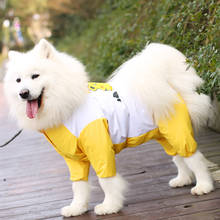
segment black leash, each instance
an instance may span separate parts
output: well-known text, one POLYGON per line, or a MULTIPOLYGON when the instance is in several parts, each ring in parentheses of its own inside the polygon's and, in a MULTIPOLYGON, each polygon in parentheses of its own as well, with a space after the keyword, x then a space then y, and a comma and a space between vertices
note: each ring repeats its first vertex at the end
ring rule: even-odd
POLYGON ((14 140, 23 130, 22 128, 21 130, 16 133, 11 139, 2 145, 0 145, 0 148, 3 148, 4 147, 14 140))

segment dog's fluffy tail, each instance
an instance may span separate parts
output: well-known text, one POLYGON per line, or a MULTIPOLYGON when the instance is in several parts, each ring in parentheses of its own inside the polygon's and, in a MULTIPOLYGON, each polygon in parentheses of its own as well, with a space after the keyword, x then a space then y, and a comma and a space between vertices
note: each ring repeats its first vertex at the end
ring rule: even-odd
POLYGON ((163 118, 167 117, 173 110, 174 103, 178 101, 178 94, 180 94, 185 101, 189 111, 194 129, 197 130, 202 127, 206 126, 208 118, 210 114, 211 108, 210 100, 208 96, 203 94, 197 94, 196 89, 203 83, 202 79, 198 76, 193 68, 186 63, 186 57, 181 52, 170 46, 157 43, 151 43, 141 52, 126 62, 114 72, 110 79, 110 83, 120 92, 125 92, 132 96, 139 99, 147 108, 149 113, 152 114, 156 123, 163 118))

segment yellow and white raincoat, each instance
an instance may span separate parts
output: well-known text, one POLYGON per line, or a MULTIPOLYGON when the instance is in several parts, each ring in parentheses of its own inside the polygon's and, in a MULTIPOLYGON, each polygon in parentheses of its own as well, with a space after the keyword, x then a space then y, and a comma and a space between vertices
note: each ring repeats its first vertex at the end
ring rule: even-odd
POLYGON ((115 154, 127 147, 133 147, 146 142, 151 139, 156 139, 164 148, 167 154, 172 155, 180 155, 186 157, 191 156, 196 150, 197 145, 194 139, 193 134, 190 117, 184 101, 180 98, 180 102, 175 105, 175 113, 171 115, 170 119, 161 121, 158 125, 155 125, 152 118, 137 100, 133 100, 128 97, 121 97, 115 90, 114 92, 109 84, 89 83, 90 92, 84 104, 79 107, 69 120, 65 122, 60 126, 42 131, 51 144, 54 146, 58 153, 63 156, 69 168, 72 181, 87 180, 89 172, 90 165, 92 165, 98 176, 102 178, 116 176, 115 158, 115 154))

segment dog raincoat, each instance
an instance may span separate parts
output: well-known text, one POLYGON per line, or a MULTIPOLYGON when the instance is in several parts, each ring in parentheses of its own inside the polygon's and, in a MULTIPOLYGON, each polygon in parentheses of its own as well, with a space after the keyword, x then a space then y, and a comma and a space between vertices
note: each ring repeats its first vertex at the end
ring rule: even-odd
POLYGON ((90 92, 86 100, 74 113, 69 119, 60 126, 42 131, 48 140, 55 148, 57 152, 63 156, 69 168, 72 181, 88 180, 89 170, 91 164, 97 175, 102 178, 116 176, 115 158, 115 154, 127 147, 134 147, 146 142, 151 139, 156 139, 164 148, 167 154, 172 155, 179 155, 185 157, 191 156, 196 150, 197 145, 193 137, 193 131, 189 114, 183 99, 180 98, 179 102, 174 105, 175 113, 167 120, 160 121, 158 125, 154 124, 152 117, 137 100, 126 97, 122 97, 115 90, 114 92, 109 84, 95 83, 89 83, 90 92))

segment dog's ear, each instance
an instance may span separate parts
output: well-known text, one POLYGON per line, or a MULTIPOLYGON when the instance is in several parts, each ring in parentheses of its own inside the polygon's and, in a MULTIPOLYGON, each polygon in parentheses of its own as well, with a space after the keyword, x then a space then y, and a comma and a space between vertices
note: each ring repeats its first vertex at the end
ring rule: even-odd
POLYGON ((55 50, 53 46, 46 40, 45 39, 41 39, 39 43, 34 47, 34 52, 36 52, 36 54, 42 58, 49 59, 53 57, 55 52, 55 50))
POLYGON ((11 50, 11 51, 8 52, 8 59, 11 60, 12 60, 19 56, 21 53, 16 51, 11 50))

